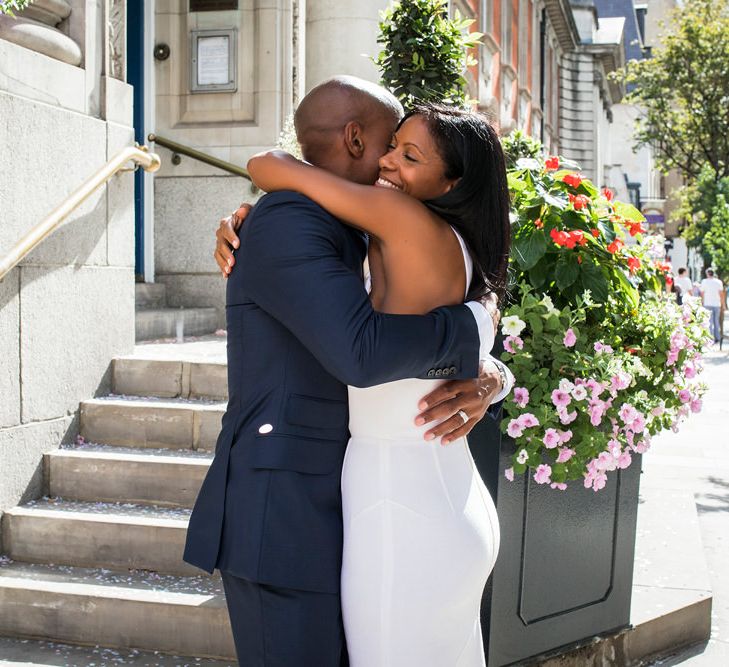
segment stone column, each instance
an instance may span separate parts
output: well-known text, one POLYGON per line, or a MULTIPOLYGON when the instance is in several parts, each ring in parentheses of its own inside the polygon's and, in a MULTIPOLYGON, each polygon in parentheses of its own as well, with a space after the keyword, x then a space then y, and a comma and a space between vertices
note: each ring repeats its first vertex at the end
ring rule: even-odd
POLYGON ((305 87, 307 91, 325 79, 338 74, 350 74, 375 82, 380 81, 377 69, 368 58, 378 54, 380 46, 376 43, 378 31, 379 11, 388 6, 388 0, 306 0, 306 52, 305 87))
POLYGON ((82 51, 76 42, 55 27, 71 15, 71 5, 65 0, 36 0, 16 18, 8 16, 0 16, 0 38, 72 65, 79 66, 82 61, 82 51))

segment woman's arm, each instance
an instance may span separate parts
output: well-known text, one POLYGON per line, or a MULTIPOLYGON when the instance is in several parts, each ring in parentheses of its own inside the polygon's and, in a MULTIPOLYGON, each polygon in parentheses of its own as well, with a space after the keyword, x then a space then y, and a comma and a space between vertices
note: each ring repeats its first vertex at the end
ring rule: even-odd
POLYGON ((255 184, 265 191, 292 190, 301 193, 317 203, 338 219, 371 235, 384 243, 422 236, 424 221, 430 219, 425 206, 416 199, 397 191, 354 183, 314 166, 296 159, 284 151, 274 150, 255 155, 248 161, 247 168, 255 184), (398 224, 391 224, 394 219, 398 224))

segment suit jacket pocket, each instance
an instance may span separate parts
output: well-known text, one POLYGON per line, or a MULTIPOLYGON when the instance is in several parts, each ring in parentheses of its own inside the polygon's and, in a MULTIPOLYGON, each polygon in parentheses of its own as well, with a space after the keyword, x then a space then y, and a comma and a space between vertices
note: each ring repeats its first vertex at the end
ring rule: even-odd
POLYGON ((346 443, 344 440, 329 440, 277 434, 256 436, 253 455, 253 467, 257 469, 265 469, 284 470, 312 474, 329 474, 342 465, 346 443))
POLYGON ((300 394, 290 394, 286 405, 285 418, 289 424, 308 427, 316 430, 341 432, 347 425, 348 417, 348 407, 346 401, 328 399, 300 394))

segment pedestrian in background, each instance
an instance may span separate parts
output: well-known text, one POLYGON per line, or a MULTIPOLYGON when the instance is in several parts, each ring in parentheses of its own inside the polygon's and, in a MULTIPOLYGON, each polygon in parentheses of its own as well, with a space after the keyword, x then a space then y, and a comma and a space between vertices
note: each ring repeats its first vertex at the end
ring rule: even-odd
POLYGON ((678 277, 675 278, 675 284, 680 290, 680 298, 678 299, 678 303, 682 303, 685 297, 692 294, 693 286, 692 282, 688 275, 686 267, 678 268, 678 277))
POLYGON ((706 278, 701 281, 701 290, 702 304, 711 313, 710 328, 715 343, 719 343, 722 337, 721 317, 724 310, 725 298, 723 282, 716 278, 712 269, 706 269, 706 278))

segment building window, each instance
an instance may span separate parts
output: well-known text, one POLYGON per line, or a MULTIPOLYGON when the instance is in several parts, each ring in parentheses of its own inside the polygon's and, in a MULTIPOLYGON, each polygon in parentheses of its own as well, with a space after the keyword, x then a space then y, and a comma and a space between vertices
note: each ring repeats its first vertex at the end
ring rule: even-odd
POLYGON ((521 0, 518 5, 518 40, 517 44, 518 58, 519 81, 521 86, 524 87, 528 85, 528 57, 530 48, 529 37, 529 25, 528 6, 530 3, 525 0, 521 0))
POLYGON ((494 0, 483 0, 481 12, 482 18, 482 32, 490 35, 493 31, 494 0))

